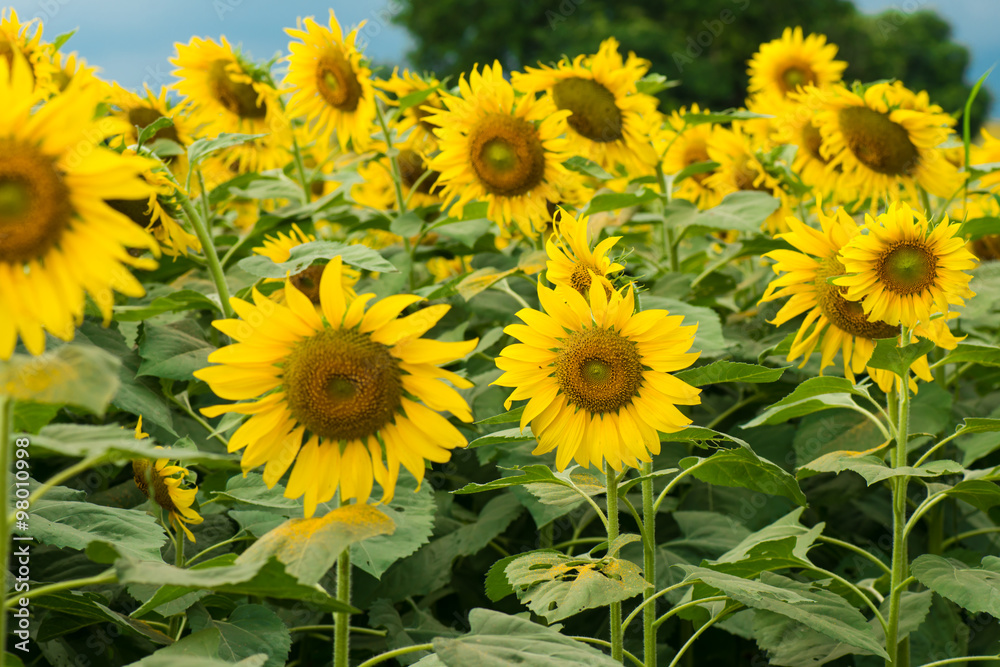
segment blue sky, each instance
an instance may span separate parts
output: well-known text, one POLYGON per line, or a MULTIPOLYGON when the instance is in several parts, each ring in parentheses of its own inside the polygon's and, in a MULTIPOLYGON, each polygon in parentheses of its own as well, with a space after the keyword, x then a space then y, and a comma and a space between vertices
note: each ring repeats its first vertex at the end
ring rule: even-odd
MULTIPOLYGON (((47 40, 78 27, 80 31, 68 42, 67 50, 76 52, 102 69, 104 76, 130 88, 138 88, 145 82, 155 89, 170 82, 168 60, 174 53, 174 42, 187 42, 192 36, 213 37, 224 35, 233 43, 239 43, 257 59, 266 59, 285 48, 289 40, 281 28, 295 26, 297 17, 313 15, 324 22, 331 7, 344 27, 368 21, 362 33, 368 55, 379 63, 402 63, 411 41, 406 31, 389 22, 392 15, 400 10, 399 0, 287 0, 281 3, 268 0, 65 0, 18 0, 12 4, 22 19, 37 17, 43 20, 47 40)), ((1000 40, 995 40, 996 0, 856 0, 856 5, 867 14, 892 9, 905 13, 932 8, 952 23, 954 39, 970 48, 973 62, 966 75, 970 82, 1000 59, 1000 40)), ((1000 73, 986 84, 1000 100, 1000 73)))

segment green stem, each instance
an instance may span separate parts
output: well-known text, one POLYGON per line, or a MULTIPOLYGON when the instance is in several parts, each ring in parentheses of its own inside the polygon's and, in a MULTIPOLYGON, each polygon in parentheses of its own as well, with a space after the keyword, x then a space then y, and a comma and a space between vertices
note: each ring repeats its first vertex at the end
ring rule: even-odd
POLYGON ((310 185, 306 176, 304 164, 301 155, 301 151, 294 132, 292 134, 292 142, 293 154, 299 181, 303 191, 304 199, 304 203, 310 203, 312 194, 310 185))
MULTIPOLYGON (((327 624, 325 625, 311 625, 294 627, 289 630, 290 633, 301 632, 330 632, 335 630, 335 626, 327 624)), ((350 633, 370 636, 383 637, 387 636, 387 631, 353 626, 349 627, 350 633)))
MULTIPOLYGON (((53 488, 59 485, 63 482, 83 472, 96 464, 101 457, 89 457, 82 460, 49 478, 46 482, 37 487, 35 491, 27 498, 29 507, 33 506, 37 502, 53 488)), ((8 515, 8 523, 13 521, 13 513, 8 515)))
MULTIPOLYGON (((907 489, 909 479, 906 475, 892 478, 893 540, 890 585, 888 626, 886 632, 886 649, 890 658, 885 664, 895 667, 908 667, 908 645, 898 640, 898 631, 900 612, 900 602, 903 588, 900 584, 908 578, 908 563, 906 527, 907 489)), ((910 399, 909 392, 909 368, 898 381, 899 392, 890 392, 890 399, 895 398, 894 393, 898 393, 898 408, 895 415, 897 419, 895 454, 892 458, 894 467, 903 467, 907 465, 907 453, 910 399)), ((904 330, 901 340, 906 341, 909 337, 904 330)))
POLYGON ((735 607, 724 609, 698 628, 685 643, 674 657, 669 667, 676 667, 680 660, 697 638, 717 622, 742 605, 735 607))
POLYGON ((8 609, 15 605, 20 598, 25 598, 29 599, 66 590, 76 589, 88 586, 117 582, 117 577, 113 568, 100 574, 89 577, 69 580, 38 587, 22 593, 5 600, 3 604, 3 610, 8 609))
MULTIPOLYGON (((2 467, 4 479, 0 485, 0 565, 0 575, 3 580, 0 584, 0 599, 6 600, 8 590, 6 574, 10 551, 11 537, 10 533, 11 523, 8 518, 9 496, 10 486, 7 482, 7 475, 11 473, 11 468, 13 452, 11 435, 14 399, 0 394, 0 463, 2 467)), ((0 636, 7 642, 7 614, 4 610, 0 615, 0 636)), ((0 667, 4 667, 6 660, 6 651, 0 648, 0 667)))
POLYGON ((891 576, 891 569, 880 560, 872 554, 852 544, 838 539, 820 535, 817 540, 842 547, 868 559, 880 568, 884 574, 891 576))
MULTIPOLYGON (((350 614, 344 612, 334 612, 334 619, 335 628, 334 637, 334 667, 349 667, 349 629, 350 614)), ((351 569, 350 548, 345 548, 341 553, 338 559, 337 570, 337 587, 336 592, 338 600, 349 605, 351 600, 351 569)), ((341 506, 348 504, 341 498, 341 506)))
MULTIPOLYGON (((214 544, 208 547, 191 558, 188 562, 189 565, 201 558, 208 553, 220 547, 240 541, 252 540, 254 537, 250 535, 238 535, 214 544)), ((203 507, 206 503, 202 503, 203 507)))
POLYGON ((690 601, 676 606, 659 618, 655 620, 655 627, 658 628, 667 620, 681 611, 692 607, 711 602, 727 600, 729 596, 723 595, 719 595, 690 601))
MULTIPOLYGON (((599 639, 583 636, 576 636, 571 639, 583 642, 593 644, 607 648, 611 648, 611 644, 609 642, 599 639)), ((629 652, 623 650, 623 655, 633 662, 638 667, 643 667, 643 662, 629 652)))
POLYGON ((679 481, 689 474, 693 472, 696 468, 701 466, 707 459, 703 459, 694 465, 679 473, 674 477, 671 480, 659 495, 654 503, 654 511, 659 511, 659 507, 668 495, 670 491, 674 488, 679 481))
POLYGON ((953 544, 967 538, 986 534, 1000 532, 1000 527, 991 527, 987 528, 967 531, 946 539, 942 543, 942 549, 947 548, 953 544))
POLYGON ((668 587, 657 592, 646 599, 635 608, 623 622, 622 627, 624 632, 637 615, 649 605, 654 603, 655 600, 672 591, 688 586, 694 585, 697 581, 686 581, 668 587))
POLYGON ((383 653, 361 663, 358 667, 373 667, 395 657, 421 651, 432 651, 434 646, 430 643, 425 643, 401 648, 383 653))
MULTIPOLYGON (((661 241, 667 256, 668 264, 670 271, 675 273, 679 271, 679 262, 677 250, 677 244, 673 228, 670 228, 666 223, 665 214, 661 223, 662 236, 661 241)), ((662 192, 668 203, 671 199, 672 194, 668 189, 666 178, 661 165, 658 164, 656 170, 662 192)))
POLYGON ((951 658, 923 664, 921 667, 936 667, 946 665, 969 662, 972 661, 996 661, 1000 660, 1000 655, 994 655, 990 656, 970 656, 951 658))
MULTIPOLYGON (((647 585, 643 592, 644 602, 648 601, 655 593, 656 580, 655 559, 655 533, 656 513, 654 506, 652 473, 653 467, 651 462, 644 462, 640 473, 646 478, 641 481, 642 505, 642 514, 644 526, 644 540, 643 544, 644 558, 644 573, 647 585)), ((656 667, 657 660, 656 649, 656 633, 654 625, 656 615, 655 603, 650 603, 643 610, 644 667, 656 667)))
MULTIPOLYGON (((607 500, 607 529, 609 547, 619 535, 618 484, 615 472, 610 466, 605 465, 607 500)), ((623 660, 623 648, 622 615, 621 601, 609 604, 610 618, 610 628, 611 658, 620 664, 623 660)))

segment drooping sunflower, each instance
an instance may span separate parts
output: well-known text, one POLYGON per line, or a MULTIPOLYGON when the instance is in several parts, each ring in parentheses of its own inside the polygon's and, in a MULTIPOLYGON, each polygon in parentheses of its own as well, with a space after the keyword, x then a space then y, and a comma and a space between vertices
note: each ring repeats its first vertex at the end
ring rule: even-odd
MULTIPOLYGON (((667 118, 661 142, 664 146, 664 153, 662 168, 665 174, 675 174, 692 165, 711 161, 708 151, 708 146, 718 126, 711 123, 704 123, 689 125, 684 118, 687 114, 709 113, 709 109, 701 109, 695 103, 689 110, 684 107, 674 112, 667 118)), ((715 191, 707 181, 713 171, 696 173, 680 182, 673 196, 693 202, 701 209, 707 209, 719 204, 722 195, 715 191)))
POLYGON ((108 324, 111 320, 114 290, 133 297, 146 293, 128 268, 152 269, 157 265, 153 259, 131 256, 128 248, 146 248, 159 255, 158 245, 152 237, 105 203, 108 198, 148 198, 151 190, 139 176, 152 165, 145 159, 119 154, 102 146, 108 127, 93 120, 98 100, 92 89, 81 89, 74 83, 63 93, 40 105, 44 91, 34 90, 31 72, 25 59, 15 52, 10 69, 5 58, 0 58, 0 153, 0 359, 10 358, 19 334, 31 355, 44 352, 46 331, 64 340, 73 339, 75 325, 82 320, 86 293, 93 298, 108 324))
POLYGON ((213 137, 220 133, 261 134, 265 136, 236 145, 226 151, 227 161, 239 173, 256 172, 283 166, 289 160, 287 147, 291 144, 290 123, 283 113, 277 89, 269 83, 242 56, 237 55, 223 35, 218 43, 211 39, 192 38, 189 44, 174 44, 178 55, 169 61, 178 68, 173 73, 179 80, 171 87, 184 97, 191 120, 201 136, 213 137))
POLYGON ((543 65, 539 68, 526 67, 524 73, 512 73, 512 82, 515 90, 527 94, 545 93, 560 110, 572 112, 568 119, 570 141, 576 152, 609 170, 621 164, 632 176, 651 173, 658 160, 650 142, 650 136, 659 124, 656 97, 638 92, 637 83, 649 70, 650 62, 632 53, 623 61, 616 38, 608 38, 601 43, 598 53, 590 56, 580 55, 572 60, 564 59, 554 67, 543 65))
POLYGON ((439 92, 441 82, 433 76, 422 76, 405 69, 401 76, 395 68, 389 80, 374 80, 374 87, 392 93, 394 97, 382 96, 390 105, 399 106, 401 101, 408 96, 429 91, 421 101, 408 107, 396 120, 397 129, 400 137, 408 137, 420 143, 429 143, 431 151, 436 148, 437 138, 434 134, 435 126, 426 120, 429 115, 444 109, 439 92))
POLYGON ((634 290, 606 292, 600 283, 593 281, 587 298, 565 285, 553 290, 540 285, 537 292, 544 312, 526 308, 516 314, 525 324, 509 325, 504 331, 521 342, 505 348, 495 362, 505 373, 493 384, 516 388, 504 403, 508 409, 513 400, 529 399, 520 421, 521 429, 529 424, 538 444, 535 455, 556 449, 556 467, 562 471, 573 458, 584 467, 592 464, 601 470, 604 460, 616 470, 650 460, 650 453, 659 454, 660 442, 656 431, 677 432, 692 422, 675 407, 700 403, 699 391, 669 373, 691 366, 699 354, 690 352, 696 326, 681 326, 682 316, 671 316, 664 310, 635 311, 634 290))
POLYGON ((463 74, 459 83, 461 96, 443 95, 443 101, 447 110, 427 117, 427 121, 437 126, 440 152, 428 166, 441 174, 436 184, 442 187, 443 200, 455 199, 449 210, 450 215, 460 217, 466 203, 474 199, 483 199, 489 203, 488 217, 500 224, 502 233, 510 235, 509 227, 514 224, 527 237, 534 238, 550 218, 547 203, 559 201, 558 185, 572 179, 562 163, 571 157, 568 142, 563 136, 566 132, 566 119, 570 112, 557 110, 549 98, 515 97, 513 87, 504 80, 501 66, 497 61, 492 67, 484 66, 481 73, 474 68, 467 82, 463 74))
MULTIPOLYGON (((138 132, 161 118, 170 118, 172 124, 159 130, 147 141, 151 144, 160 140, 169 140, 179 145, 182 149, 188 147, 194 134, 194 128, 184 111, 184 105, 172 105, 166 88, 161 88, 158 95, 154 93, 146 86, 141 96, 122 87, 116 83, 111 86, 110 101, 112 108, 111 116, 119 120, 122 144, 126 146, 135 145, 138 140, 138 132)), ((186 176, 187 168, 186 154, 165 156, 164 160, 177 175, 186 176)))
POLYGON ((622 265, 611 261, 606 255, 621 237, 617 236, 608 237, 591 250, 589 237, 588 218, 582 216, 578 219, 561 208, 554 217, 554 232, 546 241, 546 252, 548 256, 546 277, 554 286, 563 285, 571 287, 585 297, 589 295, 590 287, 595 277, 610 291, 612 286, 607 276, 625 270, 622 265))
POLYGON ((303 117, 315 138, 323 137, 325 144, 333 132, 342 150, 346 150, 350 142, 356 152, 364 151, 369 144, 376 116, 374 89, 372 85, 371 72, 356 47, 357 28, 345 37, 334 12, 330 10, 329 26, 322 26, 310 17, 303 21, 304 29, 285 29, 287 35, 302 41, 289 43, 288 71, 284 83, 292 92, 289 104, 289 114, 294 117, 303 117))
MULTIPOLYGON (((300 245, 318 240, 315 235, 305 233, 297 224, 293 223, 291 231, 287 234, 279 232, 275 235, 269 235, 264 238, 263 245, 252 249, 253 254, 265 256, 277 263, 287 262, 293 249, 300 245)), ((314 264, 287 279, 316 306, 320 306, 320 286, 325 264, 314 264)), ((360 278, 360 272, 352 267, 343 265, 341 280, 345 299, 350 300, 357 296, 353 288, 360 278)), ((285 302, 284 289, 271 293, 271 298, 280 303, 285 302)))
POLYGON ((195 372, 223 399, 250 401, 202 409, 209 418, 228 412, 252 415, 229 440, 229 451, 244 449, 241 466, 247 471, 265 463, 264 482, 271 488, 295 462, 284 494, 291 499, 305 496, 305 516, 312 516, 317 504, 330 500, 339 487, 341 499, 367 500, 376 480, 383 489, 383 503, 393 498, 400 463, 420 481, 424 477, 425 461, 446 462, 452 448, 466 446, 466 437, 437 411, 447 411, 466 423, 472 419, 467 402, 452 387, 469 388, 472 383, 441 367, 471 352, 479 341, 445 342, 422 338, 450 308, 446 305, 431 306, 401 319, 402 310, 420 300, 418 296, 396 294, 365 308, 374 295, 366 294, 345 301, 340 256, 328 263, 320 284, 322 316, 290 280, 285 287, 287 306, 275 303, 253 290, 254 305, 236 298, 231 301, 241 319, 215 321, 214 326, 239 342, 212 353, 208 361, 219 364, 195 372))
MULTIPOLYGON (((192 507, 198 491, 198 486, 185 488, 185 480, 192 475, 188 469, 177 465, 168 465, 169 459, 164 458, 153 461, 142 459, 133 460, 133 477, 136 484, 143 494, 168 513, 169 523, 182 530, 190 541, 195 542, 195 538, 188 526, 201 524, 205 519, 192 507)), ((142 420, 141 415, 135 428, 135 439, 143 439, 150 436, 142 431, 142 420)))
MULTIPOLYGON (((761 299, 762 303, 790 297, 770 323, 779 326, 806 313, 793 341, 788 356, 790 362, 802 357, 803 368, 818 346, 821 352, 820 371, 833 364, 838 350, 842 355, 844 375, 854 383, 856 375, 864 372, 873 353, 876 339, 899 337, 900 329, 885 322, 869 320, 858 303, 844 298, 845 288, 830 284, 829 279, 846 273, 838 253, 860 232, 859 225, 840 207, 834 214, 826 216, 821 209, 817 211, 821 227, 819 231, 794 218, 787 220, 791 231, 777 236, 793 246, 795 250, 774 250, 763 256, 775 260, 773 268, 778 277, 771 281, 761 299)), ((917 332, 943 347, 954 348, 957 343, 944 325, 944 331, 934 327, 917 332)), ((867 372, 884 392, 892 389, 895 375, 887 370, 867 368, 867 372)), ((926 355, 913 362, 912 371, 925 382, 933 380, 926 355)), ((911 378, 910 389, 916 391, 916 382, 911 378)))
POLYGON ((43 27, 40 21, 33 20, 22 24, 15 9, 11 8, 3 8, 0 12, 0 57, 7 61, 8 73, 13 66, 15 54, 19 54, 27 62, 32 83, 36 90, 46 93, 58 92, 54 87, 53 76, 55 72, 55 67, 48 55, 49 45, 41 42, 43 27))
POLYGON ((972 276, 964 271, 974 268, 976 261, 962 237, 958 236, 959 225, 950 222, 946 217, 931 230, 925 216, 905 203, 894 203, 876 218, 866 215, 865 229, 868 233, 855 235, 841 250, 840 257, 847 276, 834 279, 834 284, 846 287, 845 299, 859 301, 865 315, 871 320, 881 320, 895 326, 915 327, 918 323, 929 325, 934 314, 947 314, 951 305, 964 305, 964 299, 975 296, 968 286, 972 276))
POLYGON ((955 166, 949 163, 940 147, 947 139, 955 120, 936 105, 931 105, 926 92, 914 93, 898 82, 873 84, 860 93, 838 85, 824 91, 809 90, 807 94, 824 100, 824 108, 815 115, 814 122, 822 135, 821 155, 827 159, 828 170, 841 169, 843 183, 862 198, 898 198, 898 189, 902 187, 910 201, 919 202, 918 185, 934 195, 949 198, 962 186, 964 176, 955 166))
POLYGON ((827 43, 825 35, 815 34, 803 35, 802 27, 785 27, 781 38, 761 45, 759 50, 748 62, 750 79, 748 91, 751 95, 759 93, 772 94, 784 97, 804 86, 824 87, 840 81, 847 62, 834 60, 838 47, 827 43))

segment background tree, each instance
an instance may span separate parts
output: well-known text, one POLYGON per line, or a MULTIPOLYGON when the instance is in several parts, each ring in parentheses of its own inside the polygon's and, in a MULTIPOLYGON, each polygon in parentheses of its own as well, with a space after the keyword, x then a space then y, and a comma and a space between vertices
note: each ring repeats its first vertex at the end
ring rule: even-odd
MULTIPOLYGON (((802 26, 805 32, 821 32, 839 47, 838 58, 849 62, 844 79, 870 81, 894 75, 912 89, 928 91, 932 100, 958 116, 972 87, 963 80, 970 60, 968 49, 952 41, 950 25, 933 12, 891 10, 875 16, 862 15, 849 0, 775 0, 765 3, 746 0, 589 0, 440 0, 431 4, 400 0, 405 7, 393 20, 409 29, 417 43, 409 57, 418 68, 456 76, 497 57, 507 70, 556 60, 563 54, 595 53, 602 36, 615 35, 624 47, 653 62, 652 71, 680 81, 680 85, 660 94, 666 110, 693 103, 718 109, 743 105, 747 81, 746 62, 762 43, 779 37, 786 26, 802 26)), ((982 89, 974 105, 972 117, 974 129, 986 118, 992 97, 982 89)), ((969 72, 973 80, 982 73, 969 72)))

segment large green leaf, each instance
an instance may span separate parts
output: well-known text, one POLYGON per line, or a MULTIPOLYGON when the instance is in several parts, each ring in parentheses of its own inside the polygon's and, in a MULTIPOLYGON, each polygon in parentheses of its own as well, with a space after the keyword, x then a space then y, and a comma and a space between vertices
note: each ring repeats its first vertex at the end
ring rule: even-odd
POLYGON ((993 556, 984 556, 981 562, 981 567, 970 567, 959 561, 932 554, 925 554, 916 558, 911 565, 911 572, 918 581, 943 597, 974 613, 988 613, 1000 619, 1000 558, 993 556))
POLYGON ((219 657, 222 635, 218 628, 207 628, 188 635, 176 642, 155 652, 139 661, 131 663, 126 667, 176 667, 180 665, 187 667, 263 667, 269 657, 265 654, 257 654, 235 663, 219 657))
POLYGON ((264 482, 262 476, 258 473, 249 473, 245 475, 235 475, 229 479, 224 491, 213 492, 213 496, 229 501, 261 507, 283 510, 298 510, 301 506, 301 501, 284 497, 285 487, 279 484, 269 489, 264 482))
POLYGON ((830 377, 812 377, 796 387, 789 395, 768 407, 754 419, 743 425, 744 429, 764 425, 783 423, 793 418, 832 408, 856 407, 850 395, 868 397, 867 392, 857 387, 846 378, 830 377))
POLYGON ((147 375, 176 380, 194 380, 193 372, 208 365, 207 357, 215 348, 202 337, 197 326, 189 321, 183 321, 174 324, 161 326, 146 324, 138 352, 143 359, 136 375, 141 376, 147 375))
POLYGON ((469 613, 470 633, 456 638, 435 638, 432 643, 437 658, 448 667, 568 667, 620 667, 621 663, 613 660, 602 652, 575 640, 555 630, 533 623, 526 619, 478 608, 469 613))
POLYGON ((1000 347, 995 346, 975 341, 964 341, 934 365, 941 365, 951 363, 959 364, 970 363, 976 363, 989 366, 1000 366, 1000 347))
POLYGON ((404 475, 397 484, 394 499, 388 505, 380 505, 379 509, 395 522, 395 530, 388 534, 374 536, 351 545, 351 559, 353 564, 377 579, 395 562, 412 554, 420 547, 428 542, 433 530, 436 507, 429 485, 423 485, 419 491, 415 490, 416 482, 410 475, 404 475))
POLYGON ((262 134, 220 133, 214 138, 201 138, 191 143, 187 150, 187 154, 189 162, 192 168, 202 159, 215 152, 266 136, 262 134))
POLYGON ((708 365, 682 371, 675 373, 674 376, 695 387, 727 382, 769 383, 777 381, 788 367, 770 368, 753 364, 734 362, 722 360, 708 365))
POLYGON ((309 585, 316 584, 333 565, 342 552, 352 544, 377 535, 387 535, 395 529, 395 524, 385 513, 366 503, 357 503, 336 508, 322 517, 290 519, 265 535, 243 552, 236 561, 237 565, 249 564, 261 567, 274 556, 285 565, 285 570, 300 582, 309 585))
POLYGON ((163 458, 190 463, 224 461, 234 461, 235 457, 181 447, 158 448, 148 439, 136 439, 133 431, 112 425, 96 426, 73 424, 52 424, 41 429, 39 433, 30 437, 33 453, 37 447, 37 451, 71 457, 82 457, 107 459, 120 458, 132 459, 136 458, 157 459, 163 458))
POLYGON ((935 348, 935 343, 925 339, 918 339, 917 343, 899 346, 898 339, 892 339, 880 339, 875 341, 875 348, 870 359, 867 363, 868 367, 888 370, 901 377, 907 372, 915 361, 935 348))
POLYGON ((191 628, 195 632, 211 628, 216 628, 220 632, 219 657, 230 662, 234 662, 264 653, 267 657, 264 667, 281 667, 286 664, 291 646, 291 638, 289 629, 278 615, 266 606, 255 604, 238 606, 225 621, 215 620, 206 612, 198 608, 189 613, 191 628))
POLYGON ((708 458, 688 457, 680 461, 680 466, 685 470, 694 468, 690 475, 704 482, 721 486, 740 487, 772 495, 783 496, 802 506, 807 505, 807 500, 793 476, 775 464, 759 457, 751 449, 741 447, 728 450, 718 451, 708 458))
POLYGON ((639 205, 657 200, 661 195, 654 190, 641 188, 635 192, 601 194, 593 197, 588 204, 585 211, 585 215, 591 215, 595 213, 616 210, 639 205))
POLYGON ((943 491, 947 495, 966 502, 984 512, 988 512, 992 508, 1000 504, 1000 488, 995 481, 984 479, 966 479, 943 491))
POLYGON ((21 401, 30 401, 46 404, 70 404, 102 417, 107 406, 119 388, 118 374, 121 363, 115 356, 98 347, 86 345, 63 345, 39 356, 15 355, 7 360, 0 360, 0 393, 21 401))
POLYGON ((886 465, 882 457, 864 452, 838 451, 826 454, 800 467, 797 472, 797 478, 803 479, 819 473, 829 472, 838 473, 847 470, 854 472, 863 477, 869 486, 878 482, 893 477, 903 476, 929 478, 963 473, 965 469, 958 462, 946 460, 934 460, 917 467, 909 466, 890 467, 886 465))
POLYGON ((701 212, 689 226, 703 227, 715 230, 734 230, 752 233, 759 231, 761 224, 780 207, 780 202, 768 193, 755 191, 739 191, 727 194, 719 205, 701 212))
POLYGON ((344 263, 363 269, 384 273, 394 273, 399 270, 376 251, 364 245, 351 245, 330 241, 314 241, 297 246, 291 250, 289 258, 284 262, 276 263, 266 256, 256 255, 241 260, 238 265, 243 270, 257 277, 264 278, 283 278, 287 275, 296 275, 304 270, 317 260, 328 260, 339 255, 344 263))
POLYGON ((530 425, 522 431, 519 427, 501 430, 476 438, 469 442, 468 448, 475 448, 490 445, 509 445, 534 440, 534 436, 531 431, 530 425))

